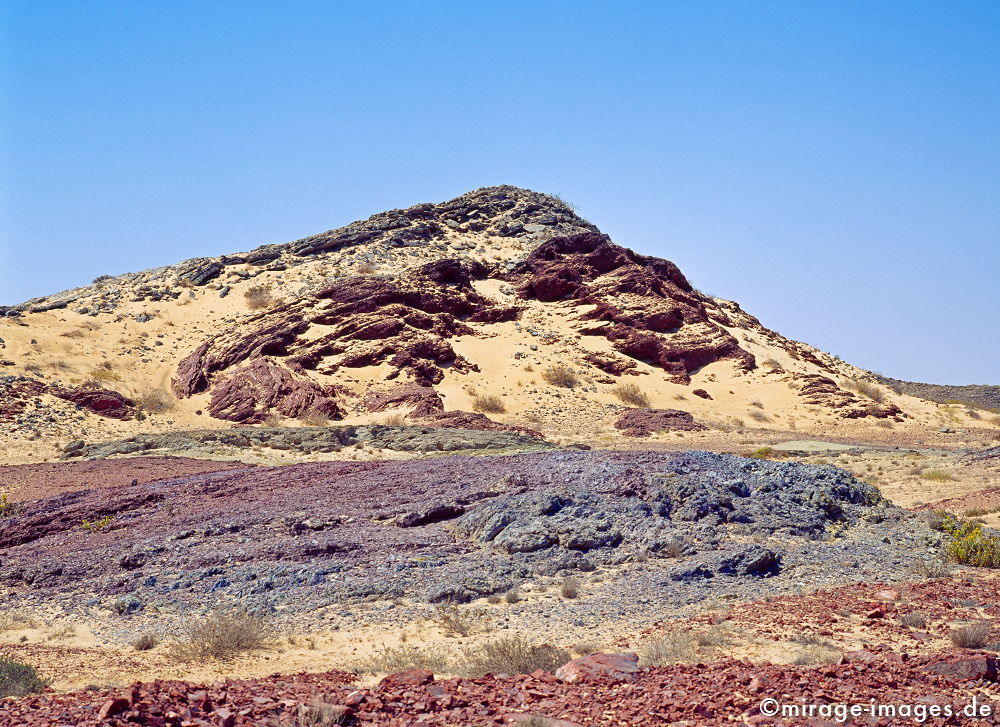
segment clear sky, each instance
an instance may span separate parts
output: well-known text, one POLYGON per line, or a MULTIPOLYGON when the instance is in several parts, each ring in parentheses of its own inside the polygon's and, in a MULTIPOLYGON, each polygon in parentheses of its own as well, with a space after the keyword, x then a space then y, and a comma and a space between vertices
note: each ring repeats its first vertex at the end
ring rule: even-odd
POLYGON ((944 383, 1000 383, 1000 4, 994 0, 951 2, 722 1, 658 2, 368 2, 4 0, 0 16, 0 303, 9 304, 86 283, 92 278, 295 239, 394 207, 443 200, 481 186, 508 183, 562 195, 621 245, 674 260, 703 291, 736 300, 775 330, 891 376, 944 383))

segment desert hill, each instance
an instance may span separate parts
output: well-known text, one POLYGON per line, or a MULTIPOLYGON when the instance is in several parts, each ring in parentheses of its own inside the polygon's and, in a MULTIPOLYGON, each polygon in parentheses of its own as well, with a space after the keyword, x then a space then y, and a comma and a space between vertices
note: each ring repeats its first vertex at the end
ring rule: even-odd
POLYGON ((932 433, 967 428, 989 430, 995 422, 963 407, 943 406, 885 387, 875 376, 769 329, 737 304, 697 292, 674 263, 636 253, 612 241, 556 197, 508 186, 479 189, 447 202, 394 210, 301 240, 114 277, 103 276, 88 286, 0 309, 0 420, 6 424, 6 461, 35 461, 59 456, 67 443, 183 429, 225 428, 241 424, 396 424, 512 430, 605 446, 629 436, 697 437, 716 432, 768 430, 838 434, 932 433))

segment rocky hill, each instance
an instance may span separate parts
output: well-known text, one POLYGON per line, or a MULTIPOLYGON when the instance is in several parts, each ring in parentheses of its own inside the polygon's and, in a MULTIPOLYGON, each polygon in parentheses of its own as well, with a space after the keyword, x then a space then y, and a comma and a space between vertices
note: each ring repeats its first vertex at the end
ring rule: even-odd
POLYGON ((143 432, 267 423, 272 426, 337 420, 349 424, 408 423, 424 426, 507 430, 594 442, 673 431, 706 432, 748 428, 848 432, 858 429, 991 425, 881 386, 872 376, 810 346, 784 338, 733 303, 697 292, 674 263, 636 253, 615 243, 556 197, 507 186, 476 190, 448 202, 395 210, 302 240, 115 277, 103 276, 88 286, 0 309, 0 417, 9 426, 7 456, 14 462, 54 456, 32 442, 64 445, 73 440, 119 439, 143 432))

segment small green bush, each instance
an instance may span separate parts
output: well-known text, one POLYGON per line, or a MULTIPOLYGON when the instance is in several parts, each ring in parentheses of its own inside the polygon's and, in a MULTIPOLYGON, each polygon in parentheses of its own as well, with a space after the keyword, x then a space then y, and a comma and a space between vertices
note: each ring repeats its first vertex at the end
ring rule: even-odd
POLYGON ((0 656, 0 698, 15 696, 21 696, 42 691, 47 687, 48 682, 40 678, 34 667, 5 656, 0 656))
POLYGON ((1000 537, 988 534, 983 531, 981 524, 962 520, 950 516, 943 522, 943 527, 949 539, 945 547, 945 552, 948 558, 960 564, 988 568, 1000 568, 1000 537))
POLYGON ((573 388, 579 381, 577 374, 571 367, 565 364, 554 364, 544 370, 542 374, 544 379, 550 384, 567 388, 573 388))
POLYGON ((952 474, 939 470, 928 470, 919 474, 920 478, 933 481, 948 481, 956 479, 952 474))

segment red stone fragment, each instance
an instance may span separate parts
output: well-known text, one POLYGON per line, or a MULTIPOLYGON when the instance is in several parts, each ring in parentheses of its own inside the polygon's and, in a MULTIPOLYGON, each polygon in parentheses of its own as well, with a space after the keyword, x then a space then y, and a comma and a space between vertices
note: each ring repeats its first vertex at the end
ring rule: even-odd
POLYGON ((595 678, 608 679, 616 681, 627 681, 633 679, 636 673, 640 671, 637 654, 630 652, 614 654, 593 654, 576 659, 558 668, 554 675, 563 682, 572 683, 590 680, 595 678))

